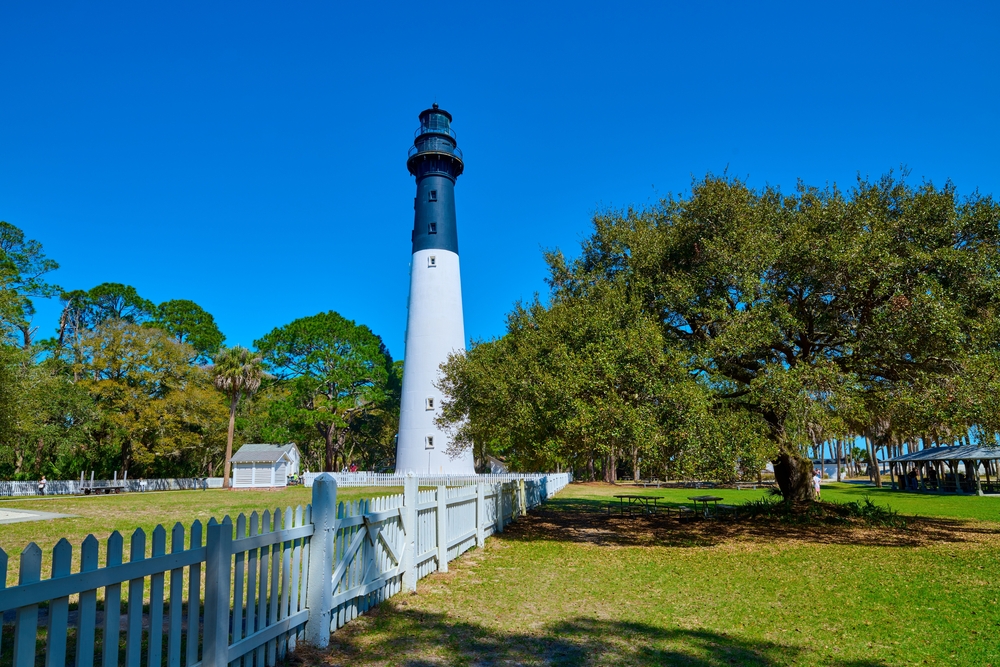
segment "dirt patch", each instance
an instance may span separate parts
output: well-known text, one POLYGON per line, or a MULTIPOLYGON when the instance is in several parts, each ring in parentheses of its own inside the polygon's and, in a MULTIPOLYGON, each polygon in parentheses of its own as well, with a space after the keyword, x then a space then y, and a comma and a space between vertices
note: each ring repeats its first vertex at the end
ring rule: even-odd
POLYGON ((509 527, 507 539, 570 541, 605 546, 710 547, 761 542, 772 544, 776 542, 855 545, 909 548, 945 543, 1000 544, 1000 531, 996 526, 970 521, 940 518, 908 517, 906 528, 872 527, 856 524, 832 525, 821 523, 798 523, 767 519, 681 520, 661 514, 625 517, 592 511, 585 507, 556 509, 549 506, 543 506, 509 527))

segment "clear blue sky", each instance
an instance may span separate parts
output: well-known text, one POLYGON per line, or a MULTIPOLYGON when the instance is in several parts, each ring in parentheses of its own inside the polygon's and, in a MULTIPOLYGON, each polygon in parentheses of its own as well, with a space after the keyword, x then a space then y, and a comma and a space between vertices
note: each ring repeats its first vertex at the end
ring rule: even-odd
MULTIPOLYGON (((468 167, 456 187, 467 335, 478 339, 501 334, 511 304, 545 289, 541 250, 556 247, 575 253, 596 209, 649 203, 662 194, 687 190, 692 177, 727 169, 756 185, 835 182, 848 186, 858 172, 875 176, 905 163, 915 179, 953 180, 960 190, 1000 194, 998 11, 994 3, 626 3, 84 3, 7 2, 0 4, 0 216, 40 241, 62 267, 52 279, 68 290, 110 281, 132 284, 149 300, 193 299, 215 315, 229 342, 245 344, 298 317, 331 309, 370 326, 402 358, 414 185, 404 166, 419 112, 435 100, 451 112, 468 167)), ((43 336, 55 329, 59 304, 42 305, 37 322, 43 336)))

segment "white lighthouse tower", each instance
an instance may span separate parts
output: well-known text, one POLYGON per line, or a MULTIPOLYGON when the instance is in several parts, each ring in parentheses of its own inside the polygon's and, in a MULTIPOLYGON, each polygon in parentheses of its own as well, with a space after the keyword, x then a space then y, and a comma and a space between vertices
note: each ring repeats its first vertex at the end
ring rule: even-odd
POLYGON ((442 395, 436 384, 440 376, 440 366, 453 353, 465 350, 465 342, 454 191, 455 181, 464 168, 462 155, 451 127, 452 115, 435 105, 419 114, 420 124, 408 156, 407 168, 416 179, 410 285, 399 429, 396 456, 396 471, 437 474, 471 474, 475 472, 471 448, 452 458, 447 451, 452 442, 447 433, 436 426, 435 419, 440 413, 442 395))

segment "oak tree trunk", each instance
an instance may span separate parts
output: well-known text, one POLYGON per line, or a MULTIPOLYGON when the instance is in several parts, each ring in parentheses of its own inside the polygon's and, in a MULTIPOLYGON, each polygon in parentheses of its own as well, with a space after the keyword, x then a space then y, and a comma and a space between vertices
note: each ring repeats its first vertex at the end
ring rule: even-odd
POLYGON ((812 478, 813 470, 811 459, 782 452, 773 463, 775 480, 786 502, 798 502, 811 500, 813 496, 812 478))

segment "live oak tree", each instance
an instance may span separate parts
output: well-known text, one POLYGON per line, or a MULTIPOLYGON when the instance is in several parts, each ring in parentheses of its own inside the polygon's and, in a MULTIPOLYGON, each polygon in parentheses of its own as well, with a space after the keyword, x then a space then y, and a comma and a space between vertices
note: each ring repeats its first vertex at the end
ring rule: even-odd
POLYGON ((456 447, 474 446, 480 462, 489 454, 500 456, 515 470, 548 470, 569 465, 592 479, 598 467, 605 481, 615 482, 619 460, 629 461, 634 476, 641 470, 731 479, 740 467, 752 469, 763 462, 768 451, 761 423, 751 414, 719 410, 713 405, 711 393, 698 377, 689 373, 665 341, 658 323, 631 299, 623 283, 604 281, 591 284, 585 294, 558 293, 547 307, 539 302, 517 307, 508 318, 507 334, 496 340, 474 344, 465 354, 453 355, 445 366, 441 386, 446 396, 440 423, 452 429, 456 447))
POLYGON ((927 421, 965 418, 949 407, 963 395, 973 403, 986 394, 987 378, 996 377, 995 351, 998 347, 1000 208, 991 198, 977 194, 961 198, 950 183, 939 189, 928 182, 915 187, 891 174, 875 181, 860 178, 847 194, 834 186, 821 189, 800 184, 791 195, 770 186, 758 191, 735 178, 709 177, 695 183, 688 197, 669 197, 649 208, 607 212, 594 217, 595 233, 585 241, 581 256, 570 263, 555 255, 552 279, 556 294, 587 298, 595 285, 619 281, 659 324, 667 347, 680 352, 684 369, 702 377, 718 403, 757 414, 767 424, 769 437, 778 449, 774 470, 783 495, 791 500, 809 497, 810 463, 803 455, 808 429, 849 419, 886 426, 873 434, 876 440, 892 437, 892 415, 929 397, 927 421))
POLYGON ((296 320, 283 327, 277 328, 255 343, 269 369, 287 388, 289 393, 285 400, 271 404, 272 415, 296 424, 308 425, 321 436, 324 446, 324 471, 334 471, 335 461, 343 452, 348 442, 349 431, 359 418, 375 409, 386 399, 393 366, 392 359, 381 339, 366 326, 357 324, 331 311, 296 320))
POLYGON ((188 363, 194 354, 189 346, 176 342, 161 330, 137 325, 120 319, 111 319, 86 334, 83 339, 83 368, 79 384, 89 392, 101 414, 100 423, 94 427, 95 445, 100 449, 114 451, 114 459, 104 460, 104 472, 110 472, 119 466, 134 476, 158 476, 171 472, 193 474, 198 472, 205 449, 214 449, 223 439, 226 411, 218 393, 212 388, 212 378, 208 371, 188 363))

